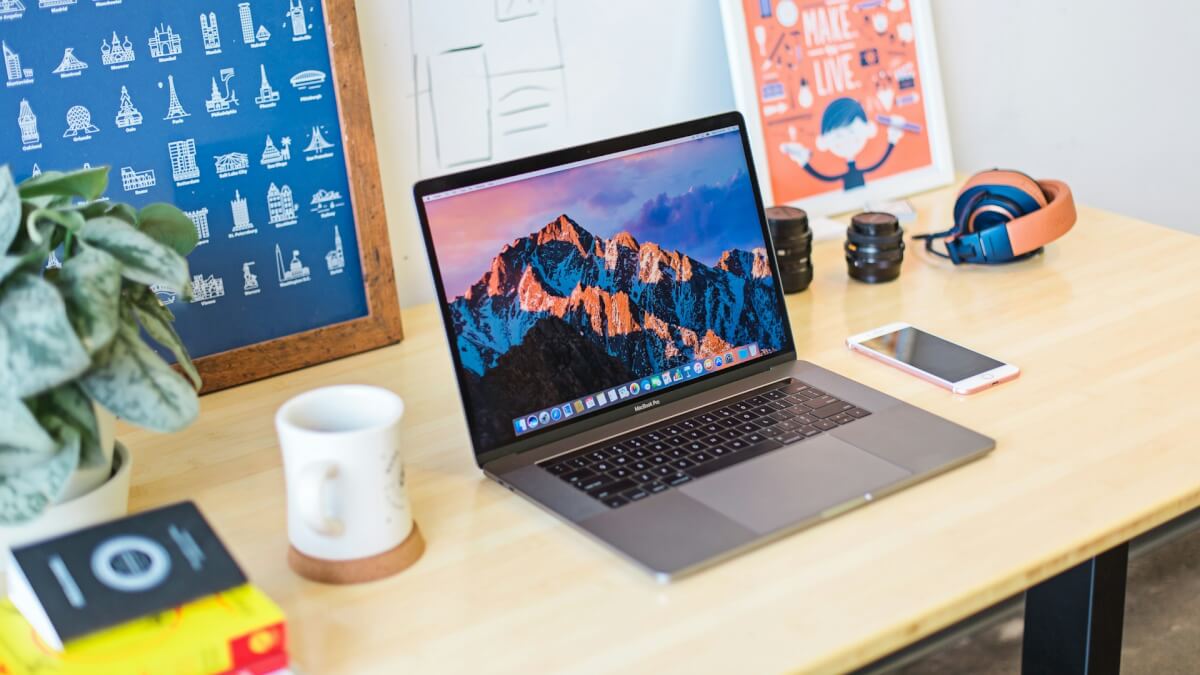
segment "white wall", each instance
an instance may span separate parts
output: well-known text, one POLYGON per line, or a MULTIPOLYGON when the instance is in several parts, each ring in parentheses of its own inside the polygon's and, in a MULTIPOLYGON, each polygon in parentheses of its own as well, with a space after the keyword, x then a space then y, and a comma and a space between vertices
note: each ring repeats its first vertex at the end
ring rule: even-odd
POLYGON ((1079 202, 1200 234, 1194 203, 1200 179, 1200 2, 1194 0, 932 0, 956 168, 965 173, 998 166, 1069 181, 1079 202))
MULTIPOLYGON (((932 0, 956 168, 965 173, 995 166, 1018 168, 1034 175, 1067 179, 1081 202, 1200 234, 1200 219, 1191 215, 1200 168, 1200 1, 1177 0, 932 0)), ((403 69, 411 69, 406 0, 358 0, 359 18, 401 303, 408 307, 434 298, 425 253, 411 202, 411 185, 416 181, 414 101, 403 69)), ((703 50, 695 60, 707 69, 724 49, 716 0, 693 0, 711 4, 711 17, 693 17, 680 29, 690 36, 673 49, 703 50)), ((727 72, 698 73, 689 86, 729 88, 727 72)), ((644 29, 632 33, 632 39, 653 39, 644 29)), ((708 96, 704 105, 711 106, 723 96, 708 96)), ((630 35, 612 35, 615 43, 630 39, 630 35)), ((689 55, 670 53, 672 63, 689 55)), ((611 90, 613 81, 598 84, 611 90)))

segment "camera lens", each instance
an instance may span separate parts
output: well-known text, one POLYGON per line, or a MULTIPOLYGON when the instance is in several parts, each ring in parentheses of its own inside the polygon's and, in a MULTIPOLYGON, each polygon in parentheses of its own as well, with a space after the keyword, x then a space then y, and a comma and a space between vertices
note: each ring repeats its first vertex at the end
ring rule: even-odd
POLYGON ((865 212, 854 216, 848 229, 845 250, 849 274, 851 278, 867 283, 881 283, 895 280, 900 274, 904 250, 903 231, 896 217, 891 214, 874 212, 865 212))
POLYGON ((811 260, 812 244, 812 236, 806 212, 798 208, 787 206, 778 206, 767 208, 766 213, 780 273, 780 280, 786 294, 802 292, 810 285, 813 275, 811 260))

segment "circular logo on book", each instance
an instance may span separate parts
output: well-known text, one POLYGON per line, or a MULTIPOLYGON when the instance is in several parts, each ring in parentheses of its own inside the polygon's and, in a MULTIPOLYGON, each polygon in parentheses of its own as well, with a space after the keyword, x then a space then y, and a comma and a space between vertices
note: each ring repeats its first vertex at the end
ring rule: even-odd
POLYGON ((105 541, 92 553, 91 564, 92 572, 99 582, 115 590, 125 592, 143 592, 158 586, 166 580, 171 568, 171 560, 168 552, 162 545, 146 537, 123 535, 105 541))

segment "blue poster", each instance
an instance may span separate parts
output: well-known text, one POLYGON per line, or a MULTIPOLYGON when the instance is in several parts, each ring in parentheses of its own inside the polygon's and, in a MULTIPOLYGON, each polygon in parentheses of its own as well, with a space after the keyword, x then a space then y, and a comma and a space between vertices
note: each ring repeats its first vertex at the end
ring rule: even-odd
POLYGON ((193 356, 200 357, 368 315, 321 0, 0 0, 0 36, 6 83, 0 91, 0 158, 20 181, 43 170, 69 170, 85 166, 111 165, 109 197, 138 206, 168 201, 185 211, 196 227, 201 242, 190 257, 194 301, 159 288, 159 297, 177 317, 177 327, 193 356))

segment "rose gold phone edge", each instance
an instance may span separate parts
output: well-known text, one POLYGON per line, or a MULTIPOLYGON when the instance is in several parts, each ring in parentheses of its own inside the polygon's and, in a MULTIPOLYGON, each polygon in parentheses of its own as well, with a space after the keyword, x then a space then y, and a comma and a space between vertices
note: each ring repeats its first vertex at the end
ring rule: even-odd
POLYGON ((1020 376, 1020 369, 1015 365, 966 347, 958 343, 906 322, 894 322, 869 331, 850 336, 846 340, 847 347, 852 351, 885 364, 960 395, 969 395, 1015 379, 1020 376), (863 345, 864 341, 885 335, 909 327, 949 342, 956 346, 1001 362, 1003 365, 956 382, 950 382, 925 371, 895 359, 863 345))

